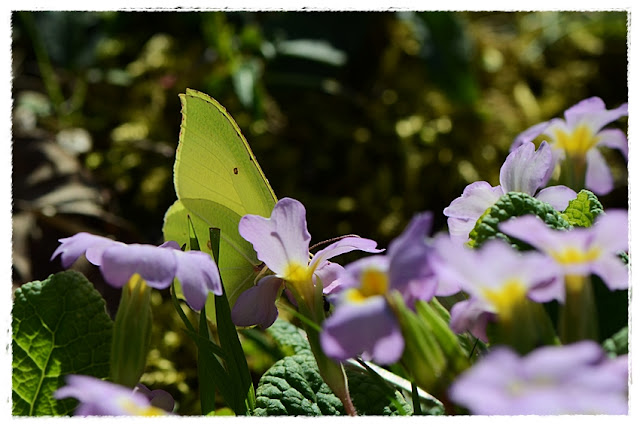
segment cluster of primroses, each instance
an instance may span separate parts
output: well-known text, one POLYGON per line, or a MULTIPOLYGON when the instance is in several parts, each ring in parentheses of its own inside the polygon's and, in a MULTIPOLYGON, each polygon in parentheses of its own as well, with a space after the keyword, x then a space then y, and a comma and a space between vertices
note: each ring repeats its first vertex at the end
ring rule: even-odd
MULTIPOLYGON (((610 290, 628 289, 628 268, 619 255, 628 251, 628 218, 625 210, 606 210, 591 227, 556 231, 535 215, 525 215, 502 222, 499 231, 531 246, 532 250, 520 251, 501 239, 493 239, 474 249, 465 244, 478 219, 502 196, 511 192, 526 193, 562 212, 576 196, 576 189, 586 188, 601 196, 613 190, 613 177, 598 147, 616 148, 627 158, 627 138, 621 130, 602 128, 628 113, 626 104, 608 111, 600 98, 589 98, 566 110, 565 117, 539 124, 518 135, 500 171, 500 185, 492 186, 485 181, 472 183, 444 210, 450 231, 430 237, 432 213, 419 213, 384 252, 373 240, 345 236, 311 255, 304 205, 294 199, 283 198, 276 204, 270 218, 247 214, 239 223, 240 236, 250 242, 270 272, 237 299, 231 314, 235 325, 268 328, 278 317, 277 299, 286 297, 308 321, 321 328, 305 328, 324 380, 344 403, 346 412, 354 414, 340 362, 357 357, 387 366, 400 361, 418 385, 442 399, 449 414, 461 407, 473 414, 627 414, 628 356, 608 357, 597 342, 593 324, 595 306, 584 303, 592 293, 591 275, 597 275, 610 290), (465 296, 451 308, 448 323, 452 336, 468 334, 484 343, 487 350, 472 363, 448 364, 453 374, 445 381, 437 381, 442 372, 417 373, 428 368, 432 354, 416 354, 416 341, 433 339, 444 357, 460 357, 427 328, 418 334, 407 319, 439 298, 453 295, 465 296), (373 254, 342 267, 328 259, 355 250, 373 254), (561 306, 557 332, 541 304, 556 300, 561 306), (546 186, 557 168, 564 185, 546 186), (546 138, 537 148, 532 141, 541 134, 546 138), (333 303, 331 313, 325 312, 324 298, 333 303)), ((181 284, 187 303, 195 310, 201 310, 209 293, 222 294, 217 266, 209 256, 199 251, 182 252, 174 241, 159 246, 127 245, 83 232, 63 240, 53 256, 60 254, 66 268, 83 254, 101 270, 107 283, 123 288, 134 276, 153 288, 168 288, 176 278, 181 284)), ((59 398, 74 397, 81 402, 76 414, 167 414, 174 404, 162 391, 129 388, 87 377, 69 376, 67 385, 56 392, 59 398)))

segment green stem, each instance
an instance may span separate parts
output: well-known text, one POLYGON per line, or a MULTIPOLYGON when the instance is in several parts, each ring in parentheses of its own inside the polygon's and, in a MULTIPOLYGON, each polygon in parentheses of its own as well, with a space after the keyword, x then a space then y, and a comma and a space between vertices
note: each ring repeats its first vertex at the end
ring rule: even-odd
POLYGON ((325 318, 322 295, 322 284, 318 284, 308 283, 313 292, 309 292, 304 296, 300 295, 299 290, 294 287, 289 288, 298 303, 298 309, 301 315, 309 319, 311 321, 303 324, 313 354, 317 362, 320 374, 324 381, 341 401, 347 414, 353 416, 358 415, 350 397, 346 375, 342 365, 326 356, 323 351, 320 342, 320 330, 313 325, 322 325, 325 318))
POLYGON ((341 401, 347 414, 353 416, 358 415, 350 397, 346 375, 343 366, 326 356, 322 350, 319 338, 319 334, 316 330, 305 326, 305 329, 310 345, 312 351, 317 362, 320 374, 323 379, 341 401))
POLYGON ((559 330, 561 341, 566 344, 584 340, 598 340, 597 313, 592 283, 589 276, 572 276, 570 275, 565 277, 566 300, 564 305, 560 309, 559 330))

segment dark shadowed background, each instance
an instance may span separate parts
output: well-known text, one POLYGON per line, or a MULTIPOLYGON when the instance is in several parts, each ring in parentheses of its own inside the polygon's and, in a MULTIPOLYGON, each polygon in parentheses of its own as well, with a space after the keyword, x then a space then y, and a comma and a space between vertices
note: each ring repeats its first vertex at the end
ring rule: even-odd
MULTIPOLYGON (((181 117, 178 95, 188 87, 208 93, 223 104, 239 124, 278 197, 291 196, 306 204, 312 243, 352 232, 375 240, 384 248, 404 227, 416 211, 434 211, 434 231, 445 230, 447 221, 441 211, 471 182, 483 179, 497 186, 500 167, 515 136, 529 126, 558 115, 583 98, 599 95, 611 109, 627 101, 627 14, 623 12, 260 12, 16 12, 12 14, 13 106, 13 286, 42 279, 61 269, 59 261, 48 261, 59 239, 83 230, 125 241, 160 244, 163 214, 175 199, 172 170, 181 117)), ((180 374, 157 362, 146 383, 168 384, 185 409, 199 404, 189 399, 189 372, 180 374)), ((614 168, 617 190, 600 199, 606 207, 627 207, 626 167, 617 152, 606 153, 614 168)), ((86 274, 104 294, 112 310, 120 292, 103 287, 96 269, 85 269, 86 274)), ((160 347, 170 353, 179 351, 178 338, 164 335, 160 347)), ((260 371, 260 360, 250 360, 253 370, 260 371)))

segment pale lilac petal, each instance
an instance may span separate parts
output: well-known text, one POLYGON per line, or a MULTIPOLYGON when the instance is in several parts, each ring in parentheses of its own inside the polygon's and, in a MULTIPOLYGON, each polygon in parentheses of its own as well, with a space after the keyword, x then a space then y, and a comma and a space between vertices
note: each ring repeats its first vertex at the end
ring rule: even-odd
POLYGON ((555 263, 549 263, 548 268, 556 271, 551 275, 555 276, 548 282, 543 282, 529 290, 527 296, 532 300, 539 303, 543 303, 555 300, 561 303, 564 303, 565 297, 565 292, 564 281, 562 278, 562 272, 555 263))
POLYGON ((622 130, 618 129, 604 129, 598 133, 599 142, 595 146, 603 146, 619 150, 624 156, 627 161, 628 159, 628 142, 626 134, 622 130))
POLYGON ((175 401, 171 394, 164 390, 158 389, 150 392, 149 396, 150 404, 155 407, 163 410, 170 413, 174 410, 175 406, 175 401))
POLYGON ((326 295, 339 292, 343 286, 344 267, 337 263, 330 262, 326 262, 315 270, 314 277, 321 281, 323 288, 323 293, 326 295))
POLYGON ((598 149, 594 147, 587 152, 586 156, 587 166, 585 180, 585 187, 589 189, 598 195, 604 195, 609 193, 614 187, 613 177, 611 173, 610 169, 603 156, 598 149))
POLYGON ((523 144, 528 142, 532 142, 535 138, 544 133, 549 126, 550 122, 543 122, 532 126, 524 131, 518 135, 516 137, 510 148, 510 151, 516 150, 518 148, 523 144))
POLYGON ((572 189, 563 185, 558 185, 545 188, 539 191, 535 196, 536 199, 548 203, 557 211, 564 211, 568 206, 569 202, 577 197, 577 193, 572 189))
POLYGON ((437 286, 435 296, 449 296, 461 291, 460 286, 460 276, 452 269, 448 268, 448 258, 447 253, 451 247, 464 247, 455 236, 449 235, 445 233, 440 233, 433 238, 432 249, 429 259, 429 263, 430 267, 434 273, 437 286))
POLYGON ((606 111, 606 106, 602 99, 598 97, 592 97, 583 100, 568 108, 564 113, 565 119, 569 127, 574 128, 587 117, 592 117, 601 115, 602 113, 606 111))
POLYGON ((498 201, 498 200, 504 193, 503 189, 499 186, 492 187, 490 184, 484 181, 478 181, 466 186, 461 196, 453 200, 449 206, 442 212, 448 217, 449 233, 457 238, 466 240, 470 231, 475 227, 475 223, 485 212, 489 208, 498 201), (455 222, 450 220, 455 218, 455 222))
POLYGON ((310 235, 307 228, 305 207, 295 199, 283 198, 276 203, 270 219, 255 215, 245 215, 239 222, 239 233, 243 238, 251 243, 256 251, 258 259, 262 261, 277 275, 284 275, 290 263, 296 263, 304 266, 308 265, 310 235))
POLYGON ((379 364, 384 365, 392 364, 398 361, 402 355, 405 344, 403 336, 399 327, 397 328, 391 328, 391 333, 379 338, 374 345, 372 350, 365 350, 362 354, 363 360, 372 360, 379 364))
MULTIPOLYGON (((559 118, 555 118, 550 120, 547 128, 544 133, 546 135, 550 137, 554 136, 559 133, 571 134, 573 130, 567 123, 565 120, 559 118)), ((554 144, 550 144, 553 148, 554 144)))
POLYGON ((592 341, 582 341, 572 344, 569 349, 567 346, 550 346, 531 353, 520 362, 520 369, 523 376, 530 378, 540 378, 549 377, 550 380, 561 381, 576 374, 578 368, 591 368, 592 366, 605 360, 605 354, 601 347, 596 343, 592 341))
POLYGON ((68 268, 83 254, 89 250, 93 251, 86 254, 87 259, 93 264, 99 266, 101 262, 101 258, 102 250, 113 245, 122 245, 122 243, 103 237, 84 232, 80 232, 70 237, 59 239, 60 244, 51 257, 52 261, 57 255, 61 254, 61 263, 64 268, 68 268))
POLYGON ((594 362, 589 366, 584 366, 590 370, 589 375, 584 375, 572 378, 572 384, 579 387, 591 387, 606 391, 613 393, 626 393, 628 385, 629 362, 627 353, 614 358, 608 358, 604 353, 598 362, 594 362))
POLYGON ((166 248, 178 250, 181 250, 181 248, 179 244, 177 242, 173 241, 170 240, 165 242, 158 247, 162 248, 166 248))
POLYGON ((628 108, 626 103, 612 110, 608 110, 602 100, 596 97, 592 97, 582 101, 565 111, 565 118, 567 122, 567 127, 571 129, 575 129, 579 126, 587 126, 595 134, 605 126, 621 117, 628 115, 628 108))
POLYGON ((598 131, 608 124, 617 120, 620 118, 628 115, 628 107, 627 102, 614 109, 610 110, 603 109, 605 110, 599 113, 595 112, 593 114, 587 115, 581 120, 588 123, 592 126, 598 131))
POLYGON ((275 304, 278 297, 283 286, 283 280, 277 277, 272 275, 263 278, 254 286, 243 292, 238 298, 232 310, 231 315, 234 324, 238 326, 250 326, 257 325, 264 329, 272 325, 278 317, 278 310, 275 304))
POLYGON ((393 258, 403 252, 408 248, 412 248, 416 246, 421 248, 426 247, 425 239, 431 229, 433 221, 433 214, 430 212, 423 212, 415 215, 402 233, 393 240, 389 246, 388 255, 393 258))
POLYGON ((396 362, 401 356, 404 349, 404 343, 401 332, 394 315, 383 297, 369 297, 365 302, 356 304, 343 304, 324 322, 323 329, 320 335, 320 341, 324 352, 328 356, 341 361, 357 356, 366 351, 377 364, 390 364, 396 362))
POLYGON ((569 345, 542 347, 521 358, 513 350, 503 347, 493 349, 456 380, 448 391, 452 401, 468 408, 472 414, 497 415, 601 414, 624 414, 627 410, 628 370, 623 363, 606 358, 601 348, 595 342, 583 342, 569 345))
MULTIPOLYGON (((438 279, 438 287, 439 285, 438 295, 449 290, 460 290, 460 284, 465 281, 465 276, 462 272, 465 264, 467 264, 473 255, 466 253, 472 250, 464 245, 460 245, 452 238, 444 234, 439 234, 434 240, 433 246, 434 252, 430 258, 430 264, 438 279), (459 258, 463 258, 462 262, 458 262, 459 258)), ((470 264, 469 269, 474 268, 470 264)))
POLYGON ((122 287, 134 273, 138 273, 147 283, 151 287, 158 289, 167 288, 173 281, 177 268, 177 261, 173 250, 160 248, 149 245, 132 244, 130 245, 113 245, 104 250, 102 257, 101 271, 104 278, 109 284, 115 287, 122 287))
POLYGON ((175 250, 174 254, 177 260, 177 268, 175 277, 179 280, 186 300, 190 307, 199 311, 204 307, 209 291, 217 295, 222 295, 222 287, 218 269, 211 256, 203 252, 197 251, 193 251, 183 252, 179 250, 175 250))
POLYGON ((535 145, 531 142, 526 142, 508 155, 500 170, 500 183, 504 193, 514 191, 534 195, 537 190, 546 184, 550 177, 554 166, 551 150, 547 142, 543 142, 536 152, 535 145))
POLYGON ((441 277, 439 273, 436 273, 436 285, 435 296, 450 296, 455 294, 461 291, 460 287, 457 281, 446 280, 441 277))
POLYGON ((613 254, 606 254, 608 255, 603 255, 595 262, 591 266, 591 271, 602 279, 606 286, 611 290, 615 290, 628 289, 629 285, 629 270, 628 266, 624 264, 620 258, 613 254))
MULTIPOLYGON (((453 282, 458 281, 461 288, 466 292, 480 299, 485 299, 484 290, 491 288, 500 289, 504 283, 517 279, 526 289, 531 289, 551 281, 557 272, 553 267, 553 263, 545 256, 535 252, 522 253, 515 250, 508 244, 501 240, 489 240, 480 249, 474 250, 463 247, 458 247, 452 243, 439 239, 434 245, 436 253, 440 260, 432 264, 439 278, 453 282)), ((488 310, 491 305, 487 305, 488 310)))
POLYGON ((461 196, 453 200, 449 206, 443 210, 444 214, 449 217, 464 219, 477 219, 504 194, 503 189, 499 186, 492 187, 488 182, 482 181, 478 181, 466 186, 461 196))
POLYGON ((469 239, 469 234, 474 228, 478 220, 468 219, 462 219, 449 217, 447 220, 447 224, 451 239, 457 243, 455 244, 461 245, 465 244, 469 239))
MULTIPOLYGON (((175 406, 175 401, 171 394, 166 391, 161 389, 151 390, 143 384, 139 383, 134 389, 134 394, 140 394, 147 398, 150 404, 155 407, 163 410, 170 413, 174 410, 175 406)), ((172 247, 172 245, 168 245, 168 247, 172 247)))
POLYGON ((479 360, 469 369, 459 376, 449 389, 449 396, 451 400, 471 410, 473 414, 502 414, 506 412, 506 408, 514 404, 510 400, 506 389, 518 368, 519 358, 512 350, 505 347, 497 347, 491 349, 485 357, 479 360), (495 368, 500 365, 502 369, 495 368))
POLYGON ((489 342, 486 333, 486 327, 490 319, 494 317, 493 313, 488 313, 485 309, 485 305, 481 302, 473 298, 468 300, 462 301, 457 303, 451 308, 450 327, 453 332, 458 333, 470 332, 476 337, 485 342, 489 342))
MULTIPOLYGON (((408 286, 410 282, 421 281, 434 275, 428 262, 429 248, 425 240, 432 225, 432 214, 428 212, 416 215, 402 233, 392 241, 389 247, 388 255, 390 259, 389 264, 389 275, 391 288, 401 290, 408 286)), ((415 282, 413 286, 418 286, 415 282)))
MULTIPOLYGON (((439 282, 437 277, 433 274, 428 277, 413 280, 409 282, 403 294, 405 298, 408 307, 413 308, 416 301, 420 300, 423 301, 430 301, 436 294, 441 295, 442 289, 439 289, 439 282)), ((456 292, 448 294, 450 295, 456 292)))
POLYGON ((69 375, 65 377, 66 385, 58 389, 54 394, 55 399, 76 398, 80 403, 74 414, 78 416, 101 415, 132 415, 130 411, 122 404, 125 402, 130 403, 138 407, 144 408, 150 406, 148 399, 143 394, 133 393, 133 390, 120 385, 101 380, 93 377, 82 375, 69 375))
POLYGON ((628 211, 623 209, 611 209, 606 211, 598 217, 591 229, 594 236, 593 245, 612 253, 623 251, 627 251, 629 247, 629 239, 628 228, 629 224, 628 215, 628 211))
POLYGON ((376 242, 370 239, 355 237, 347 237, 341 239, 338 241, 315 253, 311 262, 311 267, 315 269, 327 260, 339 255, 353 251, 358 250, 369 253, 378 253, 384 251, 384 249, 378 249, 376 242))
POLYGON ((589 126, 595 133, 608 124, 624 116, 628 116, 628 107, 627 103, 622 104, 618 107, 608 111, 603 101, 597 97, 593 97, 584 100, 566 110, 565 115, 567 123, 570 128, 574 128, 581 124, 589 126))
POLYGON ((553 249, 557 242, 557 239, 550 228, 538 217, 534 215, 524 215, 524 216, 512 218, 499 224, 498 228, 502 232, 508 235, 528 243, 535 247, 546 251, 553 249))

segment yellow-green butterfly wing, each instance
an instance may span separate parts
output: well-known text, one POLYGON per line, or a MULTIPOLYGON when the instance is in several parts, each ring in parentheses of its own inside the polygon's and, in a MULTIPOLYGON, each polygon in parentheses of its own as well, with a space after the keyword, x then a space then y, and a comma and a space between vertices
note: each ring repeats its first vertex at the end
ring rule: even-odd
POLYGON ((211 253, 209 227, 221 228, 219 268, 231 307, 240 293, 252 285, 260 264, 251 245, 238 234, 238 222, 244 214, 254 214, 269 217, 277 199, 240 129, 224 107, 207 95, 187 88, 186 94, 181 94, 182 118, 178 149, 174 166, 174 185, 178 199, 165 214, 163 230, 165 240, 175 240, 181 245, 189 243, 189 217, 194 226, 201 250, 211 253))

